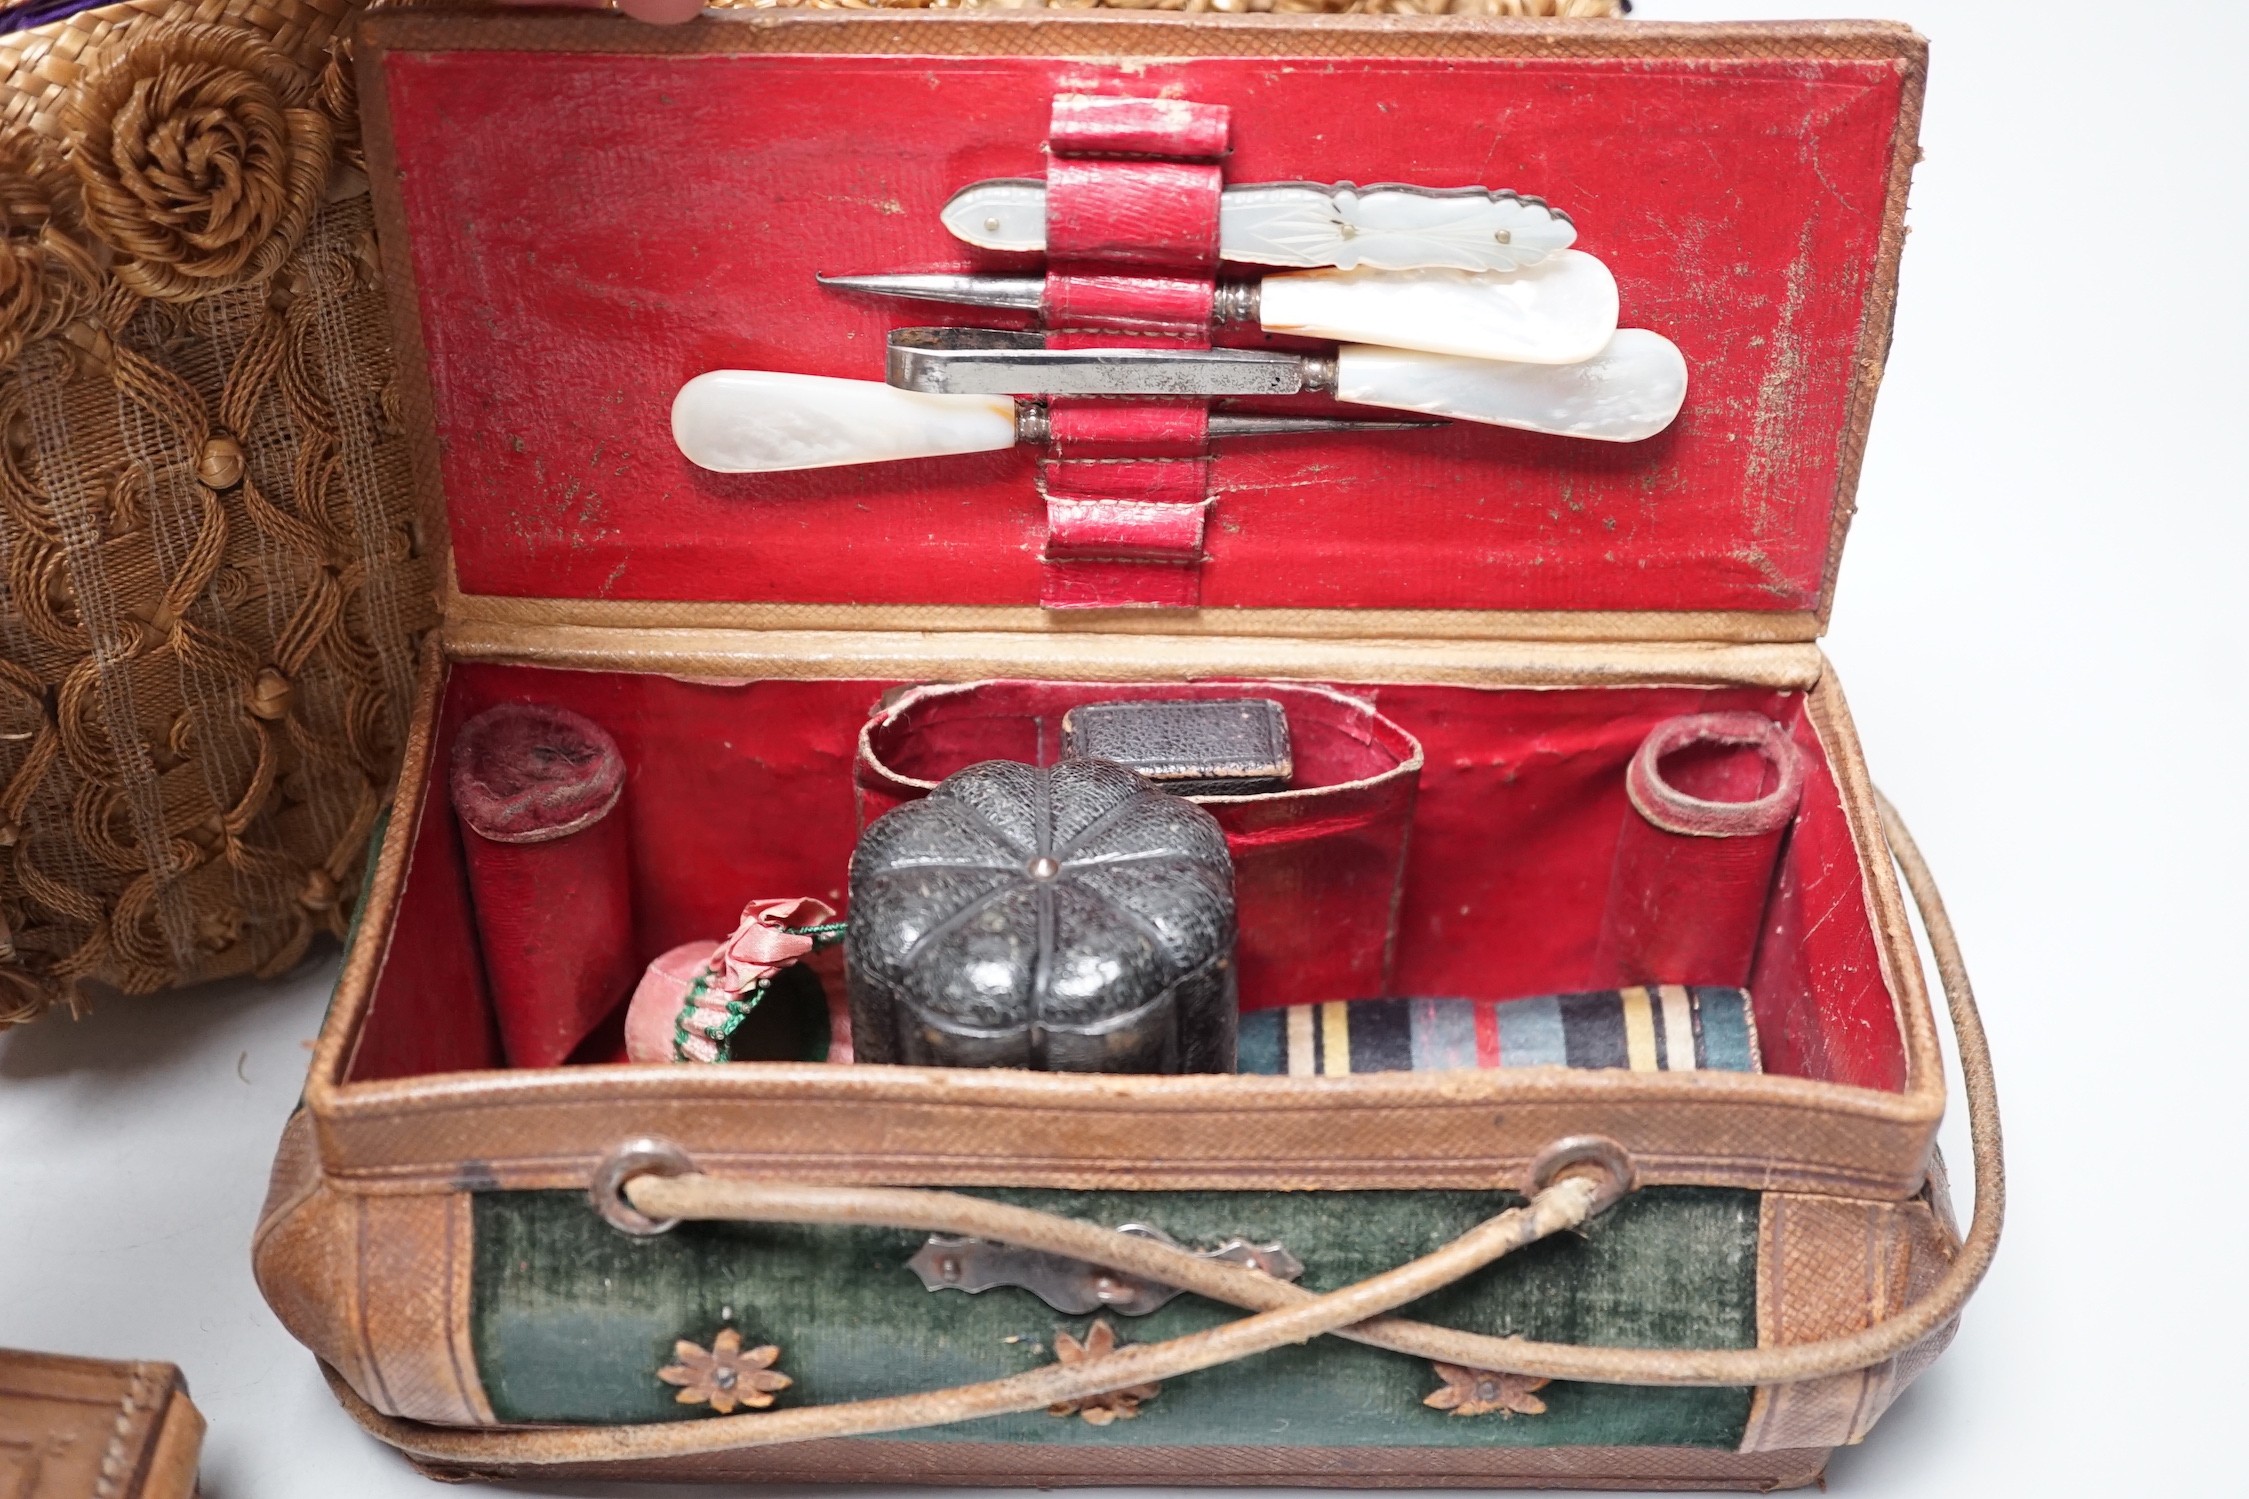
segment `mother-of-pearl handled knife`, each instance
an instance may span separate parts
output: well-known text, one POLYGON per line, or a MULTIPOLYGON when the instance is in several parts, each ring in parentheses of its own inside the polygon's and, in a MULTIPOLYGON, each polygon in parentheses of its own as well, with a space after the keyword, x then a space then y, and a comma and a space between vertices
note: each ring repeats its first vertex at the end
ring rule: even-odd
MULTIPOLYGON (((1227 261, 1299 267, 1453 268, 1472 271, 1521 269, 1573 244, 1575 230, 1568 217, 1536 198, 1482 188, 1432 189, 1400 184, 1381 184, 1360 188, 1351 184, 1277 183, 1226 187, 1219 203, 1220 256, 1227 261)), ((995 179, 973 184, 949 199, 939 215, 948 230, 968 244, 997 251, 1040 252, 1045 248, 1045 184, 1037 179, 995 179)))
MULTIPOLYGON (((1379 270, 1315 270, 1219 284, 1213 319, 1222 324, 1254 322, 1268 332, 1526 363, 1569 364, 1595 357, 1618 328, 1619 298, 1615 280, 1601 260, 1582 252, 1565 249, 1528 268, 1511 272, 1472 272, 1455 269, 1379 270)), ((1044 313, 1047 285, 1041 277, 935 273, 820 277, 823 284, 865 293, 1044 313)))
MULTIPOLYGON (((1019 442, 1043 443, 1053 435, 1047 407, 1001 395, 918 393, 875 382, 773 372, 721 370, 691 379, 676 395, 671 416, 675 442, 690 461, 715 472, 774 472, 995 451, 1019 442)), ((1383 422, 1315 415, 1296 416, 1224 411, 1209 413, 1206 430, 1212 439, 1443 426, 1429 421, 1383 422)))
POLYGON ((1017 404, 1007 395, 923 394, 869 381, 764 371, 716 370, 692 378, 679 391, 672 406, 672 431, 680 451, 699 467, 727 473, 785 471, 993 451, 1008 448, 1018 441, 1017 404))

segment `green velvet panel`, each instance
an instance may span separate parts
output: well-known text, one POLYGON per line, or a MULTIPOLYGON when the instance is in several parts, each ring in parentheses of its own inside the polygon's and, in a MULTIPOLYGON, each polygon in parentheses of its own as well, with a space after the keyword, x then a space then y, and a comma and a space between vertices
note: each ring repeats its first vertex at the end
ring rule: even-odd
MULTIPOLYGON (((706 1345, 723 1325, 782 1350, 777 1368, 796 1379, 781 1403, 831 1403, 990 1379, 1048 1363, 1057 1328, 1083 1337, 1093 1318, 1058 1314, 1025 1290, 927 1291, 906 1264, 926 1235, 882 1230, 697 1223, 641 1240, 608 1228, 575 1192, 492 1192, 477 1196, 474 1338, 478 1369, 501 1420, 619 1423, 696 1417, 656 1375, 679 1337, 706 1345)), ((1421 1404, 1440 1383, 1428 1362, 1327 1338, 1169 1381, 1137 1419, 1102 1427, 1040 1413, 961 1423, 926 1438, 1022 1442, 1305 1446, 1648 1445, 1735 1446, 1748 1416, 1749 1390, 1554 1384, 1544 1390, 1545 1415, 1457 1418, 1421 1404)), ((1726 1189, 1671 1188, 1641 1191, 1585 1229, 1539 1243, 1404 1310, 1414 1317, 1482 1332, 1626 1346, 1754 1346, 1758 1194, 1726 1189)), ((1151 1223, 1191 1246, 1238 1236, 1283 1243, 1306 1263, 1305 1286, 1333 1290, 1435 1249, 1518 1199, 1509 1194, 1452 1192, 1131 1193, 989 1190, 979 1194, 1101 1224, 1151 1223)), ((1125 1342, 1158 1342, 1241 1314, 1185 1295, 1145 1318, 1112 1318, 1125 1342)))

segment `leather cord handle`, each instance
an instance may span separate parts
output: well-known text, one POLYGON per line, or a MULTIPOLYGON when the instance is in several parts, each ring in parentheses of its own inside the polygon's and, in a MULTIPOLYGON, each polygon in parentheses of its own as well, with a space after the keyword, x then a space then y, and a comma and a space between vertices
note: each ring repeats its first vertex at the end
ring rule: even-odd
MULTIPOLYGON (((1442 1288, 1530 1243, 1581 1224, 1618 1195, 1605 1182, 1574 1174, 1557 1180, 1524 1205, 1498 1214, 1431 1254, 1343 1289, 1164 1342, 1126 1347, 1091 1361, 1047 1366, 1009 1377, 930 1392, 680 1423, 494 1431, 442 1427, 379 1416, 330 1373, 331 1385, 361 1424, 413 1456, 432 1461, 531 1465, 668 1458, 809 1440, 878 1434, 1044 1409, 1049 1405, 1193 1372, 1349 1326, 1442 1288)), ((725 1190, 730 1184, 689 1177, 670 1184, 688 1194, 725 1190)), ((839 1197, 861 1197, 856 1189, 836 1189, 839 1197)), ((883 1221, 850 1216, 840 1221, 883 1221)))
POLYGON ((1325 1295, 1112 1230, 952 1193, 902 1189, 765 1186, 700 1176, 641 1176, 622 1184, 632 1208, 651 1217, 867 1225, 963 1234, 1041 1249, 1179 1286, 1256 1313, 1203 1333, 1122 1350, 1101 1359, 923 1394, 653 1426, 474 1432, 397 1420, 372 1411, 330 1371, 338 1396, 364 1426, 413 1455, 432 1461, 523 1465, 681 1456, 828 1437, 865 1435, 1043 1408, 1051 1403, 1172 1377, 1329 1332, 1415 1356, 1478 1368, 1597 1383, 1725 1386, 1790 1383, 1848 1373, 1882 1362, 1921 1342, 1955 1318, 1995 1255, 2004 1215, 2003 1153, 1994 1077, 1985 1034, 1948 914, 1917 846, 1892 805, 1875 793, 1894 856, 1921 913, 1958 1041, 1975 1167, 1974 1217, 1960 1252, 1927 1296, 1861 1332, 1815 1342, 1760 1349, 1636 1349, 1587 1347, 1478 1335, 1382 1315, 1548 1235, 1584 1222, 1631 1185, 1617 1176, 1563 1175, 1524 1206, 1499 1214, 1431 1255, 1325 1295))

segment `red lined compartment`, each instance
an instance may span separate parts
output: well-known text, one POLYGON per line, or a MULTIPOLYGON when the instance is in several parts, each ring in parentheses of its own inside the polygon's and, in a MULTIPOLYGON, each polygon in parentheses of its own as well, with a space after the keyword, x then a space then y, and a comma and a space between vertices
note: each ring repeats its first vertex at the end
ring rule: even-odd
MULTIPOLYGON (((1158 95, 1231 111, 1227 182, 1479 183, 1548 197, 1617 276, 1627 323, 1661 331, 1685 352, 1692 386, 1675 427, 1646 443, 1613 446, 1462 424, 1440 429, 1219 445, 1211 479, 1224 523, 1209 528, 1198 596, 1203 607, 1799 611, 1817 606, 1847 474, 1846 420, 1860 387, 1890 173, 1907 67, 1902 58, 1766 57, 1222 57, 1112 61, 1025 56, 631 55, 636 37, 620 28, 615 52, 397 51, 382 60, 405 241, 385 248, 414 269, 458 579, 468 593, 640 600, 711 599, 839 604, 1033 605, 1041 600, 1046 519, 1029 450, 788 474, 720 476, 693 468, 669 441, 668 404, 684 381, 709 369, 746 367, 879 380, 888 329, 947 317, 816 286, 814 272, 1035 270, 1037 261, 975 252, 944 232, 938 210, 969 182, 1075 170, 1041 153, 1057 91, 1158 95)), ((1198 241, 1150 202, 1155 219, 1069 230, 1081 248, 1198 241)))
MULTIPOLYGON (((1783 723, 1806 754, 1805 786, 1751 978, 1767 1071, 1897 1092, 1907 1066, 1853 844, 1832 773, 1799 693, 1753 688, 1629 687, 1538 689, 1340 685, 1325 690, 1368 703, 1424 747, 1399 893, 1389 986, 1395 994, 1496 999, 1590 988, 1595 943, 1624 811, 1624 768, 1650 727, 1678 714, 1754 710, 1783 723)), ((651 675, 462 663, 445 682, 433 753, 442 765, 461 721, 495 702, 543 701, 593 717, 615 736, 627 762, 638 953, 642 962, 686 941, 724 936, 747 899, 809 894, 843 907, 845 872, 861 818, 853 767, 862 726, 903 683, 888 681, 691 682, 651 675)), ((497 1066, 499 1057, 451 813, 440 794, 397 813, 420 818, 391 941, 350 1074, 354 1081, 497 1066)), ((913 765, 931 771, 964 756, 1045 753, 1043 717, 1005 714, 965 720, 913 765)), ((1242 975, 1245 1007, 1297 1002, 1323 955, 1312 951, 1299 969, 1242 975)), ((1310 780, 1341 773, 1316 733, 1298 737, 1299 769, 1310 780)), ((1175 683, 1100 687, 1112 697, 1182 691, 1175 683)), ((1241 685, 1199 684, 1189 691, 1242 691, 1241 685)))
POLYGON ((856 770, 864 818, 870 820, 972 763, 996 758, 1048 765, 1059 759, 1063 716, 1075 706, 1106 701, 1260 696, 1279 700, 1287 717, 1295 763, 1289 789, 1270 794, 1193 798, 1217 817, 1233 859, 1238 928, 1235 958, 1243 1010, 1388 993, 1401 881, 1422 753, 1419 743, 1360 695, 1291 683, 1147 684, 999 681, 932 687, 908 694, 886 708, 862 732, 856 770))

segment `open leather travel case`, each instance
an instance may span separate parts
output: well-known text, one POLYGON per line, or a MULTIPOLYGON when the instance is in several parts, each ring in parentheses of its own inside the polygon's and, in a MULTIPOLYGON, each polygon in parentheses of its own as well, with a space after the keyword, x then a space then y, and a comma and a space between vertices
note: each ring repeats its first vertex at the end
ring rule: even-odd
MULTIPOLYGON (((260 1284, 361 1423, 438 1472, 1062 1484, 1136 1482, 1776 1487, 1810 1481, 1942 1347, 1997 1235, 1995 1168, 1964 1250, 1932 1151, 1946 1093, 1933 1014, 1868 775, 1821 634, 1887 341, 1924 70, 1923 42, 1889 24, 1706 26, 1348 16, 738 11, 663 30, 616 18, 410 8, 371 15, 357 43, 366 148, 405 370, 399 401, 452 566, 402 780, 256 1245, 260 1284), (1243 1066, 1258 1015, 1279 1048, 1263 1075, 1145 1075, 806 1061, 625 1065, 615 1019, 559 1067, 507 1067, 488 973, 509 915, 478 906, 445 777, 463 724, 495 704, 538 702, 594 720, 622 754, 634 963, 728 932, 747 901, 811 896, 841 909, 862 827, 975 761, 1054 762, 1066 712, 1100 701, 1251 696, 1281 704, 1295 756, 1286 789, 1207 799, 1233 855, 1243 1066), (1613 275, 1624 325, 1663 335, 1686 362, 1685 406, 1656 436, 1614 442, 1479 423, 1226 436, 1219 414, 1395 416, 1314 396, 1051 398, 1010 448, 778 472, 713 473, 674 442, 674 396, 713 369, 880 381, 899 326, 1032 327, 1027 314, 886 301, 815 281, 871 271, 1043 276, 1052 347, 1325 349, 1315 340, 1211 325, 1213 297, 1261 267, 1142 253, 1248 184, 1476 186, 1544 199, 1613 275), (1733 1071, 1680 988, 1625 989, 1615 1054, 1512 1059, 1511 1001, 1602 989, 1597 957, 1635 752, 1661 723, 1703 713, 1759 714, 1794 748, 1802 791, 1759 908, 1733 1071), (1353 1000, 1460 1006, 1460 1065, 1370 1072, 1353 1000), (976 248, 947 227, 962 188, 1045 183, 1048 251, 976 248)), ((1968 1004, 1940 912, 1911 863, 1958 1014, 1968 1004)), ((1997 1144, 1967 1009, 1977 1140, 1997 1144)))

